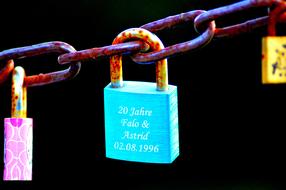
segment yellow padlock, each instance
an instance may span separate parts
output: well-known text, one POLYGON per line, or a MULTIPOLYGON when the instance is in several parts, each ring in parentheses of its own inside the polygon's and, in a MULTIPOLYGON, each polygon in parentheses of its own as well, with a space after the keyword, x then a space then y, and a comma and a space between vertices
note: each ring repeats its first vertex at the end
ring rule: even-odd
POLYGON ((262 83, 265 84, 271 84, 286 83, 286 36, 276 36, 275 25, 277 20, 281 13, 285 12, 286 10, 286 6, 279 6, 271 11, 269 18, 268 29, 268 36, 262 38, 262 83))

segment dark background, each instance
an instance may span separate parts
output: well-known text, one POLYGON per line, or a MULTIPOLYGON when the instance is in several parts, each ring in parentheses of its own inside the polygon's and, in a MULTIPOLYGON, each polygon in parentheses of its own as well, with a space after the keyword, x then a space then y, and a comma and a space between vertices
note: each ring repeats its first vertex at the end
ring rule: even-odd
MULTIPOLYGON (((0 182, 2 189, 12 189, 54 187, 58 186, 71 187, 78 185, 91 189, 115 187, 129 189, 280 189, 284 187, 285 168, 285 101, 286 89, 285 85, 261 85, 261 38, 266 35, 266 26, 261 28, 230 38, 213 39, 211 43, 204 48, 178 56, 169 58, 169 83, 178 86, 180 155, 172 165, 161 165, 119 161, 105 158, 104 131, 103 89, 109 82, 109 60, 105 58, 98 60, 83 62, 81 71, 77 77, 71 80, 40 87, 32 87, 28 89, 28 116, 34 118, 33 182, 0 182)), ((196 9, 209 10, 239 1, 183 0, 160 0, 122 1, 116 0, 94 1, 90 0, 70 1, 52 1, 10 1, 1 6, 1 23, 0 50, 24 46, 51 41, 63 41, 72 45, 78 50, 109 45, 119 32, 132 27, 137 27, 152 21, 196 9)), ((24 67, 28 75, 67 68, 56 63, 57 54, 19 60, 15 60, 16 64, 24 67)), ((138 81, 155 81, 155 65, 139 65, 124 57, 124 79, 138 81)), ((193 22, 168 30, 156 33, 166 46, 192 39, 198 36, 193 27, 193 22)), ((237 13, 217 20, 217 28, 237 23, 266 14, 266 8, 237 13)), ((5 117, 10 117, 10 80, 0 87, 0 114, 2 122, 5 117)), ((3 147, 3 132, 0 138, 0 147, 3 147)), ((283 28, 278 32, 283 34, 283 28)), ((3 163, 0 170, 2 175, 3 163)), ((0 162, 4 163, 1 156, 0 162)), ((0 152, 3 156, 3 148, 0 152)))

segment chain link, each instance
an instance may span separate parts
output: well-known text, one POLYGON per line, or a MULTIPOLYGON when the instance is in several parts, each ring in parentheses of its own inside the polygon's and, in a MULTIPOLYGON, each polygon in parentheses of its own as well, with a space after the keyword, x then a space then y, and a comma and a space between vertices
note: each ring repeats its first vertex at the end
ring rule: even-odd
MULTIPOLYGON (((45 54, 54 53, 60 53, 75 52, 76 50, 70 45, 64 42, 56 41, 52 42, 49 42, 28 46, 16 48, 11 49, 0 52, 0 60, 4 60, 21 59, 45 54)), ((73 78, 79 73, 81 66, 80 62, 74 63, 69 66, 69 68, 61 71, 51 72, 49 73, 30 76, 26 76, 24 80, 24 85, 29 86, 39 86, 53 83, 73 78)), ((4 81, 7 77, 9 73, 14 67, 14 63, 13 65, 8 61, 4 68, 0 72, 0 83, 4 81)))
POLYGON ((66 64, 71 62, 87 60, 94 59, 98 59, 102 57, 113 56, 111 55, 120 54, 129 54, 133 52, 138 52, 143 50, 147 51, 149 49, 149 45, 143 42, 139 41, 130 41, 132 42, 127 42, 119 44, 116 44, 108 46, 98 48, 94 48, 78 51, 72 53, 68 53, 60 55, 58 58, 58 62, 61 64, 66 64))
MULTIPOLYGON (((109 57, 118 54, 132 54, 132 58, 136 63, 147 64, 166 58, 191 51, 202 47, 209 43, 214 38, 221 38, 238 35, 242 33, 249 32, 258 27, 265 26, 268 22, 275 26, 275 22, 270 20, 268 15, 248 20, 244 22, 220 28, 216 28, 215 21, 222 17, 239 12, 261 7, 268 8, 283 7, 278 11, 276 10, 278 16, 272 16, 274 21, 282 22, 286 22, 286 15, 284 14, 280 15, 281 12, 285 12, 286 3, 281 0, 247 0, 206 11, 202 10, 195 10, 167 17, 141 26, 141 28, 148 30, 153 33, 173 27, 177 25, 186 23, 193 22, 194 28, 199 34, 197 37, 189 41, 176 44, 166 47, 161 50, 145 53, 141 53, 141 51, 145 51, 149 49, 149 45, 141 41, 131 41, 123 43, 77 51, 71 46, 63 42, 49 42, 23 47, 10 49, 0 52, 0 60, 7 61, 0 71, 0 84, 6 80, 14 67, 13 59, 17 59, 39 55, 54 52, 59 53, 58 62, 60 64, 70 64, 70 68, 66 70, 43 74, 25 77, 25 85, 30 86, 36 86, 48 84, 72 78, 76 76, 80 69, 80 65, 79 61, 83 61, 93 59, 98 59, 104 57, 109 57)), ((272 26, 271 28, 276 28, 272 26)))

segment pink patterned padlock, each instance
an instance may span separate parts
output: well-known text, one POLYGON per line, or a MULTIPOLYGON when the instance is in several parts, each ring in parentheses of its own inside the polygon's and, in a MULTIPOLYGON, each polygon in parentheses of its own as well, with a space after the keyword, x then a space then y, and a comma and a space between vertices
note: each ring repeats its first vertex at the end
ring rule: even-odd
POLYGON ((3 180, 32 180, 32 169, 33 135, 33 120, 30 118, 26 118, 27 112, 27 88, 24 83, 25 72, 23 68, 18 66, 14 69, 12 79, 12 105, 11 118, 4 118, 4 167, 3 180))

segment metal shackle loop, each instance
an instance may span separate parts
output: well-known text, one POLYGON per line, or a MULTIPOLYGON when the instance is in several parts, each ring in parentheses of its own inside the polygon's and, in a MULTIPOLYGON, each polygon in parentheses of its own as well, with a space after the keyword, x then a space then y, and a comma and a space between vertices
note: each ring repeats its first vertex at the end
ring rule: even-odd
POLYGON ((278 21, 280 16, 284 13, 286 12, 286 2, 279 2, 276 7, 272 10, 270 10, 268 23, 268 36, 276 36, 276 25, 278 21))
MULTIPOLYGON (((164 46, 160 39, 154 34, 145 29, 141 28, 131 28, 122 32, 114 39, 112 44, 118 44, 128 40, 141 40, 148 44, 149 45, 151 50, 154 51, 158 51, 164 48, 164 46)), ((122 55, 115 55, 110 57, 110 63, 111 86, 111 87, 116 88, 124 87, 123 86, 123 82, 122 59, 122 55)), ((160 91, 164 91, 168 90, 168 81, 167 64, 167 60, 166 58, 156 62, 156 76, 157 90, 160 91)))
POLYGON ((10 61, 9 59, 1 70, 0 68, 0 84, 4 83, 10 75, 11 71, 12 72, 14 68, 14 62, 11 58, 10 61))
POLYGON ((11 98, 12 96, 11 103, 12 103, 11 116, 13 118, 26 118, 27 114, 27 87, 28 86, 24 85, 25 74, 25 70, 22 67, 18 66, 13 70, 12 77, 12 81, 11 98))

